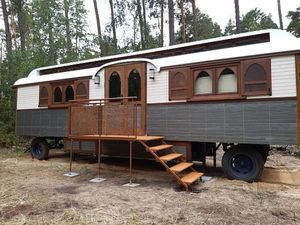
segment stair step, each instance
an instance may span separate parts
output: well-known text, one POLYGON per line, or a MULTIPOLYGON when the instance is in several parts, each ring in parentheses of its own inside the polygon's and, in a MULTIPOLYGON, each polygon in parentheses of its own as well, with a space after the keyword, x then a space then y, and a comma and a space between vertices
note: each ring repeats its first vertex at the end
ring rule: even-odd
POLYGON ((170 168, 173 172, 178 173, 192 166, 193 164, 194 163, 182 162, 170 168))
POLYGON ((172 154, 169 154, 159 157, 161 160, 165 162, 173 160, 182 156, 182 154, 174 153, 170 153, 172 154))
POLYGON ((172 145, 164 144, 162 145, 155 146, 148 148, 151 150, 155 152, 163 150, 172 148, 174 146, 172 145))
POLYGON ((142 141, 149 141, 160 140, 164 138, 165 137, 159 136, 137 136, 137 140, 142 141))
POLYGON ((187 184, 191 184, 201 177, 201 176, 205 175, 203 173, 199 172, 192 172, 188 174, 181 178, 181 181, 187 184))

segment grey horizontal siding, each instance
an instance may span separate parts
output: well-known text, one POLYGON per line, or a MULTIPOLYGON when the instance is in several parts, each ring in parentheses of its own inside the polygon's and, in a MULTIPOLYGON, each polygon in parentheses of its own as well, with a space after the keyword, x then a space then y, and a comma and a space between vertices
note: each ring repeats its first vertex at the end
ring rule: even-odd
POLYGON ((169 140, 209 142, 224 142, 266 144, 296 144, 296 129, 297 125, 296 116, 296 100, 272 100, 268 101, 225 103, 197 103, 169 105, 148 105, 147 127, 149 135, 163 135, 169 140))
POLYGON ((68 120, 67 109, 40 109, 36 110, 17 110, 16 135, 26 136, 49 137, 67 137, 68 124, 67 126, 68 120))

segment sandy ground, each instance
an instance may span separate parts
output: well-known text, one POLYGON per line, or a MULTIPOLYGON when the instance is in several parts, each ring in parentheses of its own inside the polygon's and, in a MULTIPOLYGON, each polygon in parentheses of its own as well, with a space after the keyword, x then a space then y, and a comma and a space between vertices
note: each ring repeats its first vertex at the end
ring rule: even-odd
MULTIPOLYGON (((275 224, 296 225, 300 224, 300 187, 280 184, 273 184, 261 182, 251 183, 229 180, 223 177, 220 169, 206 171, 210 175, 214 175, 214 180, 210 182, 197 184, 194 188, 195 192, 188 193, 178 190, 175 180, 169 175, 156 163, 147 161, 134 161, 134 180, 142 185, 133 189, 121 186, 128 181, 128 162, 124 160, 104 159, 101 169, 101 176, 108 180, 97 184, 87 182, 97 175, 97 165, 92 157, 81 157, 76 160, 73 167, 74 171, 79 172, 80 176, 73 178, 62 176, 68 169, 68 158, 66 154, 56 153, 47 161, 32 160, 27 154, 13 154, 1 149, 0 154, 0 224, 122 224, 180 224, 184 225, 191 224, 275 224)), ((300 168, 300 158, 285 155, 281 152, 272 152, 266 167, 287 167, 300 168)))

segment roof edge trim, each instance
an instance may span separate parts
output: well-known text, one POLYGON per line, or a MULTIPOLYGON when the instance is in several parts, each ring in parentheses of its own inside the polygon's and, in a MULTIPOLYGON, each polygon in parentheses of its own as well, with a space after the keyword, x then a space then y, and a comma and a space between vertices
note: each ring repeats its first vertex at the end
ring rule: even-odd
POLYGON ((97 74, 102 70, 107 67, 109 66, 121 64, 125 63, 138 62, 147 62, 151 64, 156 68, 156 72, 160 72, 160 68, 161 68, 159 65, 154 62, 155 61, 150 59, 144 58, 133 58, 131 59, 120 60, 116 61, 110 62, 100 66, 96 73, 93 75, 92 79, 94 79, 96 75, 97 74))

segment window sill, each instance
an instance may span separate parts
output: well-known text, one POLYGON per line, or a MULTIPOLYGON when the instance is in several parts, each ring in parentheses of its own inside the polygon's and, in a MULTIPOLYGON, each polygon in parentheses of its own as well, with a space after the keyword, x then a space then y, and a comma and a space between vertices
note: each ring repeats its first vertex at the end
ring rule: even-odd
POLYGON ((246 99, 246 96, 242 96, 238 94, 220 94, 218 95, 208 95, 198 96, 194 96, 190 99, 186 101, 190 102, 205 101, 214 101, 231 100, 237 100, 246 99))

